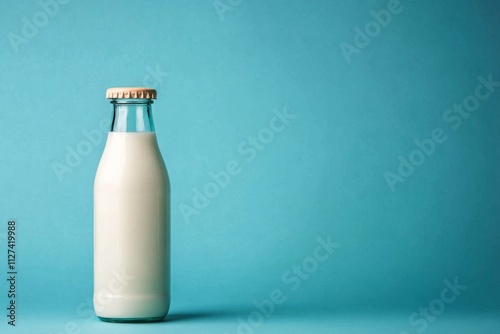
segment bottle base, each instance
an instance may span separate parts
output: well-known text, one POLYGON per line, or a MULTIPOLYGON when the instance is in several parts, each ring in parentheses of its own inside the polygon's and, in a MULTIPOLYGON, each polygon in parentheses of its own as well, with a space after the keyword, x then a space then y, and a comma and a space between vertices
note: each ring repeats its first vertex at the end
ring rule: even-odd
POLYGON ((135 323, 156 322, 160 322, 164 320, 166 316, 159 317, 155 317, 135 318, 109 318, 98 316, 97 316, 101 321, 115 323, 135 323))

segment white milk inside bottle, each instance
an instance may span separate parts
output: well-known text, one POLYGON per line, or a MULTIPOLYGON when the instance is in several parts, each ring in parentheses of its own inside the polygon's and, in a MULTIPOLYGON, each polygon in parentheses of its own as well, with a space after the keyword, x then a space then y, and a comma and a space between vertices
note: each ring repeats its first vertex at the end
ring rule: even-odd
POLYGON ((152 99, 156 98, 156 91, 151 88, 108 88, 107 97, 111 99, 114 108, 112 126, 96 174, 94 186, 94 307, 96 315, 103 321, 120 322, 133 322, 160 321, 167 315, 170 302, 170 235, 169 178, 157 142, 151 111, 152 99))

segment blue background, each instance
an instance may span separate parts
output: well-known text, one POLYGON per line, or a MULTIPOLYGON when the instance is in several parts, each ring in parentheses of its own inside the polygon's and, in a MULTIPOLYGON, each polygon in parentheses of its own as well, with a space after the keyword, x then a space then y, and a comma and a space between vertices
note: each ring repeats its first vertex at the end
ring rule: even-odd
MULTIPOLYGON (((475 92, 479 76, 500 81, 499 4, 493 1, 401 1, 402 12, 392 15, 390 23, 347 61, 339 44, 354 45, 355 28, 374 20, 369 11, 386 9, 389 1, 221 1, 231 9, 219 14, 212 1, 150 1, 73 1, 60 5, 58 11, 25 43, 12 47, 12 33, 22 36, 23 16, 33 23, 33 16, 42 10, 38 1, 3 1, 0 16, 0 85, 1 107, 0 134, 0 249, 6 254, 5 235, 8 218, 18 221, 18 318, 16 328, 7 327, 5 314, 1 316, 0 331, 31 333, 156 333, 237 333, 238 317, 247 318, 255 309, 253 301, 266 299, 276 287, 286 292, 286 299, 263 324, 250 328, 254 333, 401 333, 416 333, 422 327, 409 324, 410 315, 439 297, 446 279, 468 286, 426 329, 426 333, 500 333, 499 190, 500 91, 495 91, 455 130, 442 118, 445 111, 475 92), (72 171, 58 176, 53 163, 65 164, 68 147, 76 150, 86 139, 83 131, 99 130, 99 122, 110 117, 111 108, 103 93, 112 86, 141 86, 147 83, 159 90, 153 113, 159 142, 170 175, 172 187, 172 307, 166 323, 143 325, 114 325, 97 321, 86 304, 92 295, 93 207, 93 179, 105 140, 100 140, 72 171), (230 160, 239 161, 242 171, 188 223, 181 213, 180 204, 192 205, 195 188, 202 190, 211 179, 208 173, 222 171, 230 160), (442 129, 448 137, 392 192, 383 174, 387 172, 397 173, 400 155, 407 159, 417 147, 414 141, 429 138, 436 127, 442 129), (341 246, 293 291, 281 275, 313 254, 317 237, 329 236, 341 246), (250 163, 238 151, 238 146, 267 127, 276 110, 285 110, 296 116, 250 163), (159 70, 156 81, 150 73, 159 70)), ((1 257, 0 309, 7 307, 6 255, 1 257)))

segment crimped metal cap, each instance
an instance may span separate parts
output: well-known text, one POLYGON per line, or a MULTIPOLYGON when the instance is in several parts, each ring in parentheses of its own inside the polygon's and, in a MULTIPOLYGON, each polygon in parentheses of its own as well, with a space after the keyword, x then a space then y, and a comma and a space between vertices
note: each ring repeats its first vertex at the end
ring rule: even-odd
POLYGON ((107 89, 106 94, 106 99, 117 99, 121 98, 132 99, 136 98, 137 99, 157 99, 157 92, 155 89, 143 87, 115 87, 107 89))

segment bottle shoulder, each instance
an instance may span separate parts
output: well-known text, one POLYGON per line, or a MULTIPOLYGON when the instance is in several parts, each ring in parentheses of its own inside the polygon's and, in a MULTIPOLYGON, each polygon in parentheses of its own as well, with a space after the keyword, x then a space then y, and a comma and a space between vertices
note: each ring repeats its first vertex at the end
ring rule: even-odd
POLYGON ((109 133, 106 145, 98 166, 96 174, 95 182, 132 184, 141 183, 145 184, 158 183, 165 183, 168 188, 169 182, 169 178, 163 158, 159 150, 154 133, 109 133))

